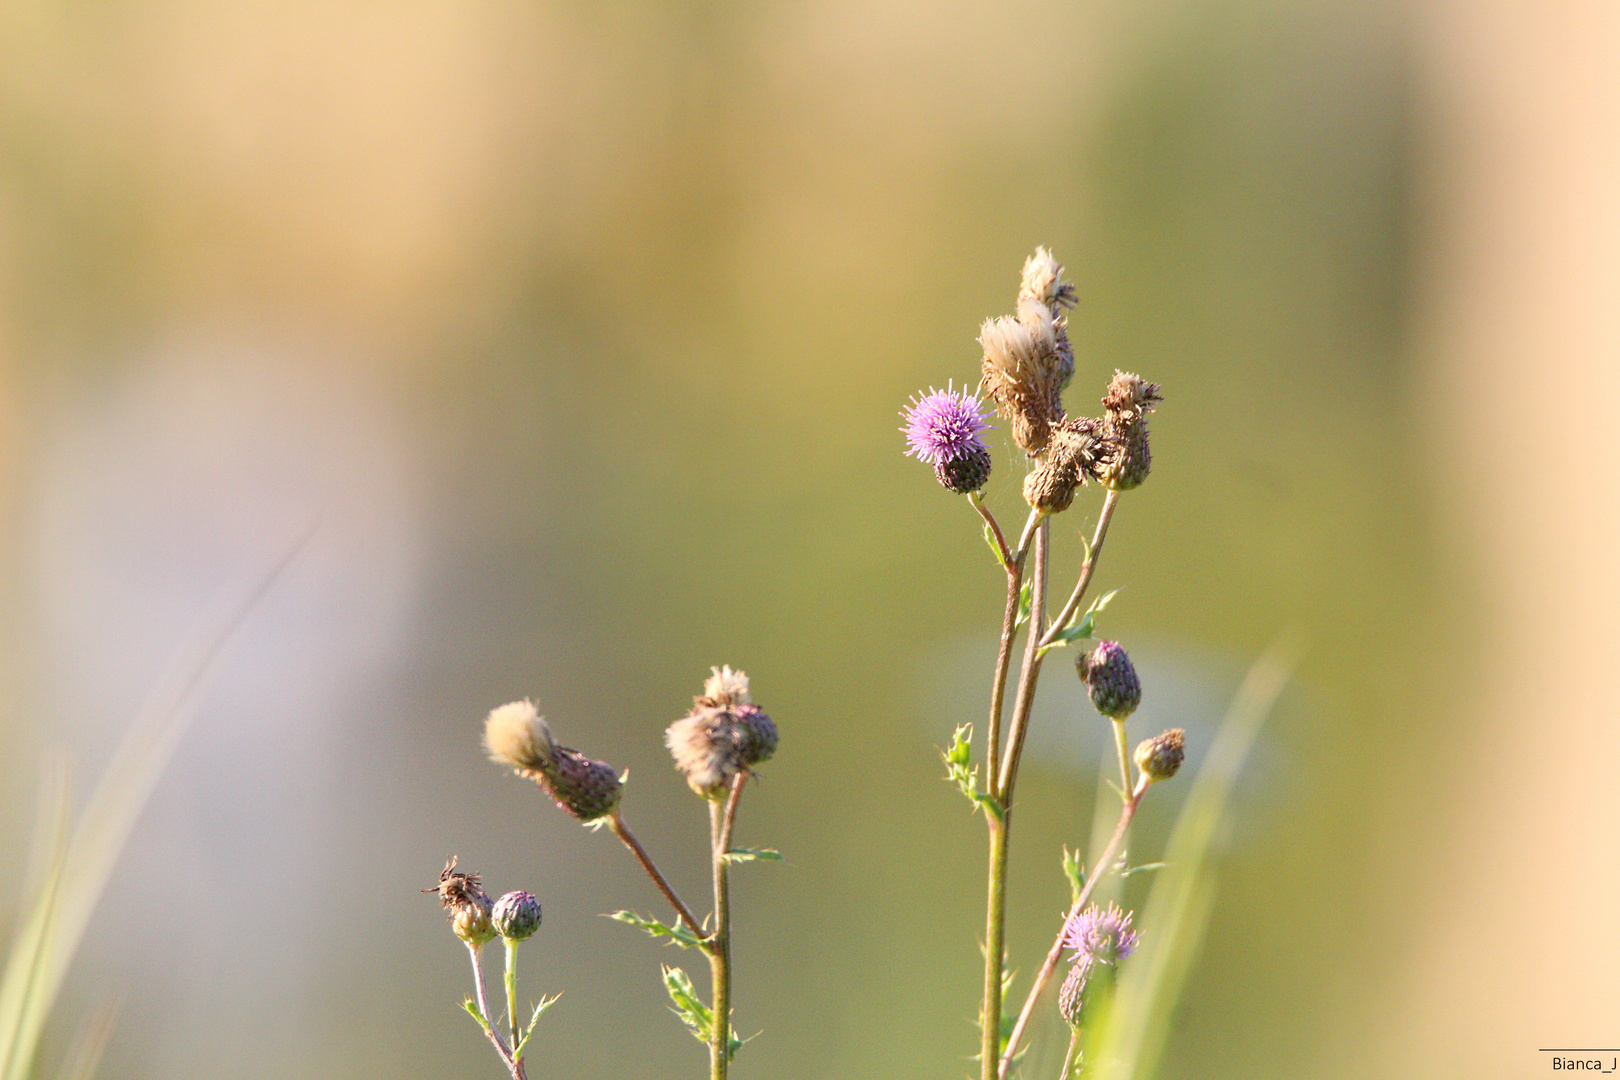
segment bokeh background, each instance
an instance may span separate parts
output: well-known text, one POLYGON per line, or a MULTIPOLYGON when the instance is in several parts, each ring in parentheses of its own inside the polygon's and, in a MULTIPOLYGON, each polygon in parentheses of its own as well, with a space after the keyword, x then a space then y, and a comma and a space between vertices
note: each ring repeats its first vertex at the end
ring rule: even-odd
MULTIPOLYGON (((704 820, 659 742, 713 663, 746 668, 783 747, 745 803, 738 842, 782 847, 789 862, 738 871, 738 1017, 741 1077, 959 1077, 970 1070, 982 927, 983 827, 940 779, 937 747, 982 711, 1003 587, 969 510, 901 452, 897 410, 919 389, 976 379, 978 321, 1010 309, 1022 258, 1047 243, 1078 283, 1076 410, 1121 366, 1163 383, 1152 481, 1123 502, 1097 584, 1124 588, 1104 627, 1134 650, 1147 687, 1142 726, 1185 725, 1198 755, 1246 665, 1288 626, 1309 646, 1239 791, 1209 936, 1174 1024, 1168 1077, 1524 1077, 1549 1071, 1541 1046, 1620 1046, 1620 800, 1614 780, 1620 615, 1620 10, 1604 0, 650 3, 23 1, 0 8, 0 847, 23 864, 43 767, 65 747, 82 793, 192 625, 311 529, 305 553, 241 631, 117 869, 46 1040, 47 1073, 82 1014, 122 997, 104 1077, 496 1077, 500 1068, 457 1004, 469 980, 427 887, 445 856, 544 899, 547 926, 525 954, 526 987, 565 995, 544 1022, 535 1076, 692 1077, 704 1054, 666 1011, 656 965, 676 959, 600 913, 660 905, 626 855, 484 761, 476 737, 490 706, 532 695, 567 741, 632 772, 626 814, 686 892, 702 892, 704 820)), ((1021 795, 1009 944, 1027 973, 1066 897, 1056 851, 1088 839, 1109 732, 1082 705, 1065 664, 1053 664, 1021 795)), ((1021 518, 1010 444, 999 431, 992 506, 1021 518)), ((1160 842, 1179 797, 1172 789, 1142 820, 1139 851, 1160 842)), ((1066 581, 1093 493, 1057 529, 1066 581)), ((3 933, 26 896, 0 898, 3 933)))

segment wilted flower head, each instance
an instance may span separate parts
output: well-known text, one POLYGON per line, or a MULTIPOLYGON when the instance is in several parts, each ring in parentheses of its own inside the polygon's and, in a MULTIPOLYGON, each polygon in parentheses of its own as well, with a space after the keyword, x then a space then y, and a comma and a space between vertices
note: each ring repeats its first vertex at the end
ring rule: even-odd
POLYGON ((1171 729, 1140 743, 1135 749, 1133 757, 1141 773, 1150 783, 1173 777, 1183 763, 1185 752, 1185 738, 1183 729, 1171 729))
POLYGON ((484 741, 492 760, 509 766, 542 787, 561 808, 583 821, 592 821, 610 814, 617 806, 622 796, 622 783, 613 769, 607 763, 590 759, 577 751, 556 744, 549 727, 531 702, 523 700, 498 707, 489 714, 485 724, 484 741))
POLYGON ((735 775, 773 756, 779 739, 775 723, 758 707, 750 703, 747 674, 724 667, 713 672, 688 715, 674 722, 666 731, 666 741, 677 767, 696 793, 713 799, 728 789, 735 775))
POLYGON ((441 872, 437 886, 423 891, 437 894, 457 937, 470 945, 479 946, 491 940, 496 934, 491 920, 492 902, 482 888, 479 875, 459 873, 456 869, 457 858, 452 855, 441 872))
POLYGON ((1141 684, 1129 656, 1120 644, 1114 641, 1102 641, 1092 650, 1077 657, 1077 670, 1098 713, 1116 720, 1124 720, 1137 708, 1141 699, 1141 684))
POLYGON ((1065 417, 1061 394, 1073 375, 1074 359, 1066 331, 1065 310, 1074 303, 1074 288, 1062 278, 1062 267, 1046 248, 1038 248, 1024 266, 1014 316, 985 320, 978 338, 983 348, 981 388, 997 402, 998 412, 1009 420, 1014 441, 1028 453, 1038 456, 1046 450, 1052 426, 1065 417))
POLYGON ((1102 455, 1106 454, 1106 444, 1099 438, 1100 422, 1088 417, 1074 417, 1060 421, 1051 427, 1046 453, 1026 477, 1023 486, 1024 497, 1032 508, 1049 514, 1062 512, 1072 504, 1075 492, 1094 472, 1102 455))
POLYGON ((1109 459, 1098 472, 1099 481, 1113 490, 1127 490, 1139 486, 1149 475, 1151 464, 1147 417, 1162 400, 1159 384, 1147 382, 1134 373, 1117 371, 1102 401, 1104 407, 1103 434, 1110 446, 1109 459))
POLYGON ((519 890, 506 893, 495 902, 491 916, 495 929, 502 937, 511 941, 522 941, 533 935, 540 927, 542 920, 542 909, 537 899, 526 891, 519 890))
POLYGON ((1077 950, 1071 958, 1072 966, 1059 992, 1059 1012, 1072 1025, 1079 1026, 1088 998, 1088 993, 1098 982, 1098 976, 1106 972, 1111 974, 1115 964, 1135 951, 1140 937, 1130 927, 1132 915, 1111 904, 1105 911, 1091 905, 1068 920, 1063 931, 1063 946, 1077 950))

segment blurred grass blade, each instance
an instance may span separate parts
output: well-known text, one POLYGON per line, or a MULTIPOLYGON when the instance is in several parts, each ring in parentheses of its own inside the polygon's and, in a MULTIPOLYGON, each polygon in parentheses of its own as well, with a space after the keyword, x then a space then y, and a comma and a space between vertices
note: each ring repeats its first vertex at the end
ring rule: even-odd
POLYGON ((1155 1074, 1178 999, 1200 947, 1215 893, 1215 881, 1208 861, 1235 783, 1263 724, 1288 681, 1298 657, 1299 646, 1294 634, 1284 633, 1253 666, 1237 691, 1167 842, 1164 861, 1143 913, 1140 951, 1122 969, 1116 1001, 1088 1036, 1086 1059, 1096 1063, 1098 1076, 1112 1080, 1149 1080, 1155 1074))
POLYGON ((40 975, 56 921, 69 834, 70 785, 65 763, 59 762, 46 770, 40 801, 40 810, 29 855, 30 866, 25 875, 25 897, 35 897, 35 903, 25 909, 0 980, 0 1078, 26 1073, 27 1063, 14 1064, 21 1052, 19 1029, 32 989, 40 975))
POLYGON ((97 1070, 122 1006, 121 997, 108 995, 84 1018, 67 1049, 62 1064, 56 1074, 56 1080, 92 1080, 97 1070))
POLYGON ((60 835, 39 892, 32 894, 0 983, 0 1080, 25 1080, 30 1075, 41 1032, 94 909, 133 828, 174 751, 232 636, 308 542, 307 535, 252 584, 223 596, 186 641, 131 723, 72 831, 67 837, 65 790, 62 799, 60 835))

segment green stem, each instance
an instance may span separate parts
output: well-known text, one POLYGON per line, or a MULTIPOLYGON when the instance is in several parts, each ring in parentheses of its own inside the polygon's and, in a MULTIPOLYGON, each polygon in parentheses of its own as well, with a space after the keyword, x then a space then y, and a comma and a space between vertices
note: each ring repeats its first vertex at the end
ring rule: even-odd
POLYGON ((519 1024, 515 1010, 516 987, 515 958, 518 942, 507 938, 502 938, 505 948, 505 986, 509 1024, 511 1035, 511 1044, 515 1061, 520 1059, 517 1049, 519 1044, 519 1024))
POLYGON ((1119 492, 1110 489, 1100 511, 1097 525, 1076 585, 1069 599, 1051 624, 1050 628, 1040 641, 1041 646, 1049 646, 1074 618, 1091 580, 1098 559, 1119 497, 1119 492))
POLYGON ((711 1064, 711 1080, 726 1080, 731 1052, 731 979, 730 962, 729 861, 725 856, 729 852, 737 806, 748 774, 740 773, 733 778, 728 798, 724 802, 710 801, 711 834, 715 927, 708 951, 711 969, 713 1027, 710 1044, 711 1064))
POLYGON ((1005 900, 1007 868, 1007 833, 1011 816, 986 814, 989 830, 989 856, 984 988, 981 1021, 981 1080, 995 1080, 997 1064, 1001 1053, 1000 1038, 1002 1006, 1002 978, 1004 955, 1005 900))
POLYGON ((1055 940, 1033 982, 1019 1016, 1009 1036, 1007 1045, 1000 1062, 1000 1077, 1005 1078, 1011 1061, 1032 1014, 1035 1003, 1057 967, 1062 954, 1064 931, 1069 923, 1088 903, 1097 885, 1118 855, 1131 822, 1150 781, 1143 775, 1125 801, 1116 829, 1088 877, 1084 886, 1062 922, 1055 940))
POLYGON ((1072 1029, 1067 1052, 1064 1061, 1060 1074, 1060 1080, 1070 1080, 1073 1072, 1080 1039, 1080 1030, 1072 1029))
POLYGON ((1121 719, 1112 719, 1121 778, 1120 794, 1122 799, 1128 799, 1131 786, 1129 775, 1129 764, 1130 760, 1125 721, 1121 719))
POLYGON ((527 1080, 526 1074, 520 1062, 513 1057, 499 1031, 498 1026, 491 1023, 486 986, 481 963, 481 947, 467 942, 474 974, 475 998, 484 1031, 494 1046, 502 1061, 506 1065, 513 1080, 527 1080))
MULTIPOLYGON (((1043 656, 1040 644, 1046 625, 1045 618, 1048 584, 1049 521, 1044 519, 1035 535, 1031 588, 1031 602, 1026 646, 1008 730, 1007 746, 1001 765, 995 791, 1004 809, 1010 810, 1017 770, 1026 736, 1043 656)), ((993 760, 988 766, 994 770, 996 764, 993 760)))

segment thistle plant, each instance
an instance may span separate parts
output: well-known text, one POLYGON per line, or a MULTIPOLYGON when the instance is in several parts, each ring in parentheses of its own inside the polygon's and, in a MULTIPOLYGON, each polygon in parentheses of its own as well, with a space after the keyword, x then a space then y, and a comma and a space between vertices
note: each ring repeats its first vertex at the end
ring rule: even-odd
POLYGON ((989 835, 980 1056, 981 1080, 1002 1080, 1017 1060, 1033 1009, 1055 972, 1065 946, 1076 950, 1059 999, 1060 1012, 1075 1030, 1062 1076, 1081 1068, 1079 1031, 1096 1000, 1110 991, 1116 966, 1137 948, 1130 914, 1113 907, 1101 912, 1089 903, 1100 881, 1120 868, 1128 829, 1151 784, 1173 776, 1185 753, 1182 731, 1165 732, 1128 751, 1127 720, 1141 700, 1142 687, 1125 649, 1117 641, 1101 641, 1076 656, 1076 668, 1095 709, 1112 724, 1119 768, 1120 816, 1110 839, 1087 873, 1072 865, 1073 900, 1017 1016, 1004 1016, 1003 996, 1008 983, 1004 943, 1010 834, 1018 774, 1044 660, 1050 652, 1093 639, 1098 617, 1115 594, 1103 595, 1081 612, 1122 493, 1141 487, 1151 471, 1148 417, 1162 400, 1159 385, 1117 370, 1101 396, 1102 416, 1070 416, 1063 398, 1077 371, 1066 316, 1077 296, 1050 252, 1040 247, 1024 265, 1013 314, 986 319, 979 332, 982 357, 977 391, 931 390, 902 411, 908 454, 934 466, 936 477, 947 490, 966 497, 983 522, 985 538, 1005 574, 1006 600, 991 682, 988 719, 976 766, 971 726, 959 727, 944 755, 949 777, 985 816, 989 835), (1030 512, 1013 543, 982 497, 993 463, 984 439, 986 396, 1028 463, 1019 487, 1030 512), (1104 491, 1093 529, 1068 598, 1051 614, 1051 519, 1073 507, 1082 489, 1094 484, 1104 491), (1015 642, 1022 631, 1024 643, 1008 713, 1006 700, 1015 642))
MULTIPOLYGON (((709 962, 711 995, 706 1003, 683 968, 662 964, 660 974, 677 1016, 708 1050, 710 1080, 723 1080, 742 1041, 732 1026, 730 868, 734 863, 782 858, 774 849, 735 848, 732 842, 741 795, 756 766, 772 757, 778 744, 777 726, 752 699, 747 674, 725 666, 714 668, 687 713, 667 727, 663 738, 690 789, 705 801, 708 810, 713 909, 701 920, 680 896, 629 827, 621 810, 626 778, 607 764, 557 743, 551 727, 530 700, 496 707, 486 718, 483 743, 491 759, 536 784, 558 807, 594 830, 605 825, 627 848, 675 913, 670 923, 621 910, 609 916, 678 946, 698 950, 709 962)), ((529 892, 510 892, 493 902, 483 891, 478 875, 458 873, 453 858, 441 874, 437 892, 457 937, 467 945, 473 962, 475 995, 463 1004, 489 1039, 514 1080, 527 1080, 523 1057, 539 1017, 557 998, 544 999, 521 1030, 516 1020, 515 957, 518 944, 541 926, 541 906, 529 892), (482 947, 499 935, 506 947, 507 1030, 492 1021, 480 960, 482 947)))

